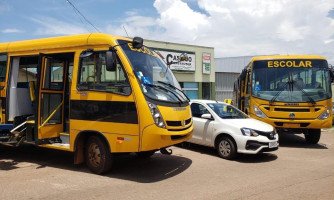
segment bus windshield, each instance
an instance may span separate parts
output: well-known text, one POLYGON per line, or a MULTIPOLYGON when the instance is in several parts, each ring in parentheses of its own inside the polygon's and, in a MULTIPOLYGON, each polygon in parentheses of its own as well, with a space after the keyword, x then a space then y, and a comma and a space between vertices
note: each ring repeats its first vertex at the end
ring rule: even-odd
POLYGON ((130 62, 134 72, 141 86, 143 93, 149 98, 157 101, 161 101, 175 103, 183 103, 188 102, 188 99, 184 93, 183 93, 179 84, 172 72, 166 65, 157 53, 144 46, 140 49, 136 49, 132 47, 132 43, 127 41, 119 40, 118 42, 128 58, 130 62))
POLYGON ((330 78, 327 61, 323 60, 300 60, 275 60, 255 61, 253 64, 253 71, 251 81, 251 86, 252 96, 273 102, 275 101, 284 102, 309 102, 314 103, 314 102, 331 98, 331 91, 330 78))

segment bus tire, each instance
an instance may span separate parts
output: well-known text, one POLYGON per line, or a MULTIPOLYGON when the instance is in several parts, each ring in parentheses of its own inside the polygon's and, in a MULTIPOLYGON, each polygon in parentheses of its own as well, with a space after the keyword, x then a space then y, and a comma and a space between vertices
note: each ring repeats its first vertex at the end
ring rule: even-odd
POLYGON ((217 142, 216 149, 219 156, 219 157, 230 160, 235 158, 237 155, 237 147, 235 143, 231 138, 224 136, 222 137, 220 137, 217 142))
POLYGON ((305 139, 305 141, 309 144, 317 144, 319 142, 321 134, 321 129, 309 129, 308 132, 304 133, 305 139))
POLYGON ((85 159, 87 167, 93 172, 97 174, 102 174, 107 172, 111 169, 112 163, 112 156, 110 152, 107 144, 100 137, 94 136, 92 136, 88 138, 88 139, 85 150, 85 159))

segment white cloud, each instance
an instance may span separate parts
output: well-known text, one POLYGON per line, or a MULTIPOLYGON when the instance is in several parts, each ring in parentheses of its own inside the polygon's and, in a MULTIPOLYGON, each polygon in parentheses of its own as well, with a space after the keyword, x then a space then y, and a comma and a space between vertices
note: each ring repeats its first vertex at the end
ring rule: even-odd
POLYGON ((67 22, 61 21, 54 18, 43 16, 45 17, 33 18, 29 18, 33 21, 41 25, 35 32, 34 34, 39 35, 63 35, 76 34, 85 33, 89 32, 89 31, 81 26, 67 22))
POLYGON ((5 33, 18 33, 25 32, 19 29, 13 28, 8 28, 3 30, 0 32, 5 33))

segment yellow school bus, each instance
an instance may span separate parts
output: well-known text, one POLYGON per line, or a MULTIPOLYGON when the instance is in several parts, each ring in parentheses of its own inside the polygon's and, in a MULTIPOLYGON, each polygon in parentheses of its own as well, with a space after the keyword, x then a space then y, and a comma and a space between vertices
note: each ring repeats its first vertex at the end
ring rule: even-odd
POLYGON ((105 173, 111 168, 114 153, 136 152, 140 156, 150 157, 157 150, 167 153, 166 147, 188 140, 191 136, 193 128, 189 100, 181 90, 175 76, 156 53, 143 45, 143 38, 136 37, 132 40, 127 38, 98 33, 57 37, 4 43, 0 43, 0 75, 1 107, 0 144, 14 145, 18 146, 23 143, 29 143, 43 147, 74 152, 74 162, 77 164, 85 162, 90 170, 98 174, 105 173))
POLYGON ((332 103, 331 82, 332 76, 325 58, 321 56, 313 55, 276 55, 272 56, 261 56, 253 57, 250 62, 241 73, 234 86, 234 97, 238 107, 252 117, 275 126, 278 132, 287 133, 300 133, 304 134, 306 142, 313 144, 318 143, 321 133, 321 128, 328 128, 332 126, 332 103))

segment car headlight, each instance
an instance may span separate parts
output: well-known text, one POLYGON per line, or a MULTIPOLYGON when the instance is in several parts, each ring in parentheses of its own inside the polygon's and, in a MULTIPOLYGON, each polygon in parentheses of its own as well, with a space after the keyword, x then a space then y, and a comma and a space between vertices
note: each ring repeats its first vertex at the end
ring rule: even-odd
POLYGON ((261 118, 266 118, 266 116, 258 107, 254 105, 254 111, 255 115, 261 118))
POLYGON ((255 131, 253 129, 245 128, 241 128, 241 131, 243 135, 248 136, 258 136, 259 134, 255 131))
POLYGON ((166 126, 163 119, 162 115, 161 115, 159 110, 155 104, 148 102, 147 102, 152 116, 155 123, 158 127, 162 128, 166 128, 166 126))
POLYGON ((327 119, 330 115, 330 111, 331 110, 327 109, 317 118, 321 120, 327 119))

